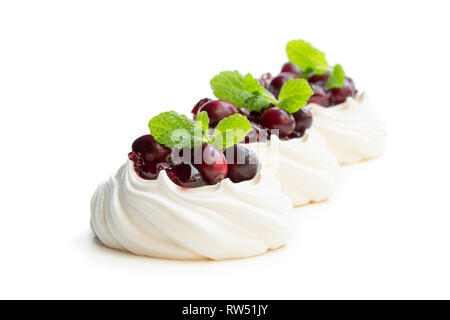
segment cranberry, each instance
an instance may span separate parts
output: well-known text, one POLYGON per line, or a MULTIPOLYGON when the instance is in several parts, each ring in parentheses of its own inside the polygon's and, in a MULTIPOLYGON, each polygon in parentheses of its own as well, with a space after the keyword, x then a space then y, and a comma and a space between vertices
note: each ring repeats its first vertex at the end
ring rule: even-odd
POLYGON ((195 187, 199 187, 207 185, 207 184, 199 170, 189 163, 182 163, 178 165, 173 165, 164 167, 164 169, 171 180, 176 184, 182 187, 188 187, 192 188, 195 187))
POLYGON ((308 82, 311 83, 318 83, 322 85, 326 83, 327 82, 330 75, 330 72, 325 72, 324 74, 320 75, 312 75, 312 76, 308 78, 308 82))
MULTIPOLYGON (((202 159, 201 163, 194 163, 194 166, 202 173, 205 180, 210 184, 215 184, 219 182, 227 177, 228 170, 226 158, 221 150, 217 149, 214 145, 209 144, 201 146, 202 154, 202 159)), ((194 149, 194 154, 196 152, 194 149)))
POLYGON ((346 101, 347 97, 352 97, 356 96, 357 91, 353 81, 351 78, 346 77, 344 81, 344 83, 342 87, 332 89, 331 92, 332 96, 331 96, 333 104, 336 105, 342 103, 346 101))
POLYGON ((133 152, 141 154, 142 158, 145 163, 150 163, 167 162, 169 157, 171 153, 171 149, 164 146, 160 144, 156 141, 152 135, 148 134, 149 135, 144 135, 135 140, 132 145, 132 150, 133 152))
POLYGON ((308 109, 302 108, 296 112, 292 114, 295 120, 296 125, 295 126, 295 130, 303 135, 305 131, 311 127, 312 126, 313 118, 312 114, 308 109))
POLYGON ((248 117, 250 116, 250 112, 245 108, 240 108, 239 111, 240 114, 246 116, 244 117, 248 117))
POLYGON ((285 72, 292 73, 299 75, 302 73, 301 69, 295 65, 289 62, 286 62, 282 67, 281 72, 285 72))
POLYGON ((208 98, 204 98, 197 102, 197 103, 192 110, 191 113, 193 113, 193 117, 195 121, 196 118, 200 108, 205 104, 213 100, 208 98))
POLYGON ((293 116, 289 113, 284 110, 275 107, 273 108, 266 109, 263 113, 261 117, 261 124, 265 127, 269 129, 278 129, 280 138, 290 135, 295 129, 295 120, 293 116))
POLYGON ((270 73, 266 73, 262 75, 259 80, 258 79, 260 85, 266 89, 270 88, 269 87, 269 85, 272 79, 272 75, 270 73))
POLYGON ((331 95, 328 89, 325 89, 321 86, 317 84, 310 84, 312 90, 313 90, 314 94, 309 98, 308 103, 314 103, 322 106, 327 107, 331 105, 331 95))
POLYGON ((301 138, 304 134, 304 132, 294 131, 293 133, 283 139, 284 140, 288 140, 296 138, 301 138))
POLYGON ((231 103, 227 101, 221 100, 216 100, 208 102, 199 108, 199 112, 203 111, 207 111, 210 121, 210 127, 215 127, 223 119, 239 112, 239 110, 231 103))
POLYGON ((244 181, 253 179, 257 173, 258 165, 258 160, 256 155, 253 151, 249 150, 241 145, 237 144, 232 147, 230 147, 224 150, 224 153, 227 159, 228 165, 228 177, 232 182, 236 183, 244 181))
POLYGON ((300 77, 296 74, 292 73, 280 73, 280 74, 273 78, 270 83, 269 88, 269 90, 277 99, 280 93, 283 86, 288 80, 293 79, 297 79, 300 77))
POLYGON ((261 112, 255 111, 251 111, 253 112, 250 112, 249 116, 246 117, 249 119, 249 121, 258 123, 260 120, 261 116, 261 112))
POLYGON ((153 180, 157 179, 159 172, 158 168, 157 170, 157 165, 153 163, 147 163, 141 166, 135 166, 136 170, 140 176, 144 179, 149 180, 153 180))
POLYGON ((251 143, 259 141, 259 137, 261 130, 264 130, 261 126, 256 123, 252 122, 250 122, 252 127, 252 129, 247 135, 244 140, 245 143, 251 143))

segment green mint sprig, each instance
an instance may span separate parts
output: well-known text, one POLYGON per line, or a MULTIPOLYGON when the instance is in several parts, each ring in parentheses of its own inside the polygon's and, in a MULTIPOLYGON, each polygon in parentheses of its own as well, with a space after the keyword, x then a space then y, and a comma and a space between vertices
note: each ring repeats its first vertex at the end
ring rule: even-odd
POLYGON ((276 103, 276 100, 273 95, 259 84, 257 79, 253 78, 251 74, 243 75, 236 71, 224 71, 215 76, 210 82, 211 86, 216 97, 230 102, 237 107, 240 108, 246 107, 250 111, 267 108, 272 103, 276 103))
POLYGON ((268 91, 263 87, 259 83, 251 74, 243 75, 236 71, 224 71, 215 76, 210 82, 211 87, 215 96, 219 99, 225 100, 230 102, 239 108, 245 108, 249 111, 260 111, 268 107, 272 104, 291 113, 294 113, 304 106, 313 92, 309 85, 305 79, 291 79, 283 86, 278 100, 268 91))
POLYGON ((209 118, 207 112, 203 111, 198 114, 195 122, 189 119, 185 115, 181 115, 174 111, 170 111, 161 113, 150 120, 148 125, 151 133, 157 142, 171 148, 180 148, 188 147, 192 148, 204 144, 212 144, 221 149, 225 149, 232 146, 237 143, 242 141, 252 128, 248 119, 244 116, 239 114, 235 114, 220 121, 217 126, 212 137, 209 135, 209 118))
POLYGON ((345 79, 345 74, 342 66, 338 64, 333 67, 330 66, 327 61, 324 53, 314 47, 308 42, 301 40, 293 40, 287 43, 286 49, 289 61, 303 70, 302 77, 307 78, 315 74, 320 75, 326 72, 332 72, 328 80, 327 85, 329 89, 342 87, 345 79))
POLYGON ((340 64, 336 64, 331 72, 327 82, 327 86, 329 89, 338 88, 342 87, 343 84, 345 79, 345 73, 341 65, 340 64))

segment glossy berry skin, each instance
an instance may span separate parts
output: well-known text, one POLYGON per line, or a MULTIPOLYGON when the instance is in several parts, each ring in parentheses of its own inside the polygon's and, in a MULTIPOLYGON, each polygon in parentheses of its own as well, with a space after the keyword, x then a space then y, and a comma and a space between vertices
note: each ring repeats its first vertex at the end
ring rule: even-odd
POLYGON ((260 85, 264 87, 265 89, 269 89, 269 86, 271 81, 273 77, 272 77, 271 73, 265 73, 260 77, 258 81, 260 85))
POLYGON ((331 94, 327 88, 326 91, 323 87, 318 84, 310 84, 312 90, 313 90, 314 94, 309 98, 308 103, 314 103, 322 106, 327 107, 331 105, 331 94))
POLYGON ((311 127, 312 126, 313 118, 311 111, 307 109, 303 108, 301 108, 296 112, 292 114, 295 120, 295 130, 303 135, 305 131, 311 127))
POLYGON ((169 165, 163 169, 166 171, 168 177, 176 184, 182 187, 190 188, 199 187, 207 185, 207 183, 203 177, 199 170, 189 163, 182 163, 178 165, 169 165))
POLYGON ((299 75, 302 73, 301 69, 293 64, 289 62, 286 62, 282 67, 281 72, 283 73, 287 72, 289 73, 293 73, 299 75))
POLYGON ((238 110, 239 114, 246 116, 244 117, 248 117, 250 116, 250 112, 245 108, 241 108, 239 109, 238 110))
POLYGON ((314 75, 308 78, 308 82, 311 84, 312 83, 316 83, 322 85, 322 86, 325 85, 328 80, 329 76, 330 76, 330 72, 325 72, 324 74, 320 75, 314 75))
POLYGON ((140 153, 130 152, 128 156, 131 161, 133 161, 135 171, 139 177, 140 177, 147 180, 153 180, 157 179, 158 176, 158 172, 155 163, 149 163, 147 164, 144 162, 140 153))
POLYGON ((273 108, 267 109, 262 113, 261 118, 261 124, 266 128, 271 130, 278 129, 280 138, 288 136, 295 130, 295 120, 293 116, 289 113, 284 110, 275 107, 273 108))
POLYGON ((208 144, 202 146, 202 159, 201 163, 194 163, 194 165, 202 174, 204 179, 210 184, 215 184, 219 182, 227 177, 228 169, 227 162, 222 150, 217 149, 214 145, 208 144))
POLYGON ((244 142, 247 143, 251 143, 258 142, 261 130, 264 130, 261 126, 254 122, 250 122, 252 127, 252 130, 248 133, 244 139, 244 142))
POLYGON ((283 86, 288 80, 293 79, 297 79, 300 77, 296 74, 292 73, 280 73, 280 74, 273 78, 270 83, 269 88, 269 90, 277 99, 279 95, 283 86))
POLYGON ((335 88, 331 90, 331 97, 333 105, 336 105, 342 103, 346 101, 347 97, 352 97, 356 96, 357 92, 356 88, 352 79, 347 77, 348 78, 345 78, 343 86, 339 88, 335 88))
POLYGON ((261 112, 256 111, 252 111, 247 117, 250 122, 252 122, 259 123, 260 121, 261 116, 261 112))
POLYGON ((258 160, 256 154, 252 151, 239 144, 237 144, 224 150, 224 153, 227 159, 228 165, 228 177, 232 182, 236 183, 244 181, 253 179, 257 173, 258 165, 258 160))
POLYGON ((150 163, 167 162, 169 158, 171 153, 171 149, 164 146, 160 144, 156 141, 152 135, 148 134, 149 135, 144 135, 135 140, 132 145, 132 151, 141 155, 142 159, 145 163, 150 163))
POLYGON ((196 118, 200 108, 205 104, 214 100, 207 98, 202 98, 204 99, 199 100, 192 110, 191 109, 191 113, 193 114, 194 121, 196 118))
POLYGON ((234 114, 239 113, 239 110, 231 103, 227 101, 221 100, 215 100, 206 103, 199 108, 198 112, 207 111, 210 121, 210 127, 216 127, 221 120, 234 114))

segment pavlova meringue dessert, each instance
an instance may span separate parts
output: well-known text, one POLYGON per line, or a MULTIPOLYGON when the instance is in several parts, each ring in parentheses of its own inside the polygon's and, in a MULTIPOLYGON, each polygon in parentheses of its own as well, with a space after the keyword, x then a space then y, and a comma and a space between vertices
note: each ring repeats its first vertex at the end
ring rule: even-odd
POLYGON ((223 117, 239 113, 245 115, 250 121, 253 128, 243 141, 245 147, 257 153, 264 168, 269 168, 279 179, 283 192, 287 194, 295 206, 325 200, 329 198, 337 182, 338 164, 332 153, 327 149, 324 141, 315 129, 311 128, 313 121, 311 112, 307 109, 302 108, 313 93, 306 80, 294 79, 290 80, 283 90, 273 95, 260 83, 249 74, 245 76, 236 71, 226 71, 220 73, 211 80, 211 86, 215 95, 219 100, 204 99, 199 101, 192 111, 195 119, 198 112, 206 111, 210 118, 215 120, 210 123, 212 127, 223 117))
POLYGON ((352 79, 346 76, 341 65, 329 66, 324 54, 303 40, 294 40, 287 44, 287 53, 290 61, 283 66, 280 74, 272 79, 270 75, 265 75, 264 79, 268 82, 268 89, 273 93, 279 92, 285 82, 291 79, 296 79, 300 77, 307 79, 314 93, 307 103, 314 117, 314 127, 326 141, 327 146, 333 153, 341 164, 353 163, 377 157, 383 153, 386 137, 386 129, 384 123, 377 114, 365 93, 358 94, 352 79))
POLYGON ((91 200, 91 226, 98 239, 108 247, 129 251, 135 254, 159 258, 190 260, 211 259, 215 260, 251 257, 284 246, 289 236, 289 217, 292 213, 292 201, 282 193, 279 183, 272 173, 259 165, 256 154, 234 142, 242 139, 252 129, 249 121, 243 116, 238 114, 224 118, 217 124, 217 128, 211 137, 208 128, 209 119, 206 112, 199 113, 198 121, 194 122, 172 111, 163 113, 153 118, 149 124, 151 134, 140 137, 133 143, 129 158, 116 174, 98 187, 91 200), (236 130, 237 134, 232 137, 228 130, 236 130))

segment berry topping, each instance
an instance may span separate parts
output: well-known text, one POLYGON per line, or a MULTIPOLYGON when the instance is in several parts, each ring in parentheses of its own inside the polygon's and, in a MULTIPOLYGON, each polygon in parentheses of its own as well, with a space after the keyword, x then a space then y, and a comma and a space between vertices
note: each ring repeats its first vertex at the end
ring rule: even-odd
POLYGON ((254 122, 251 122, 252 129, 247 135, 244 140, 245 143, 252 143, 257 142, 259 141, 260 133, 263 129, 264 130, 260 125, 254 122))
POLYGON ((142 178, 148 180, 152 180, 156 179, 158 175, 157 164, 152 162, 146 163, 143 159, 141 154, 140 153, 130 152, 128 156, 130 160, 134 163, 134 167, 137 174, 142 178))
POLYGON ((286 49, 289 60, 295 65, 301 67, 304 71, 303 77, 307 78, 313 89, 314 93, 309 102, 318 104, 325 107, 333 106, 345 102, 347 97, 356 95, 357 91, 351 78, 346 77, 343 67, 339 63, 332 66, 328 64, 324 53, 315 48, 308 42, 301 40, 293 40, 287 44, 286 49), (308 77, 304 74, 311 75, 308 77))
POLYGON ((305 131, 311 127, 312 126, 313 118, 312 114, 308 109, 302 108, 297 111, 297 112, 292 114, 295 120, 295 130, 303 135, 305 131))
POLYGON ((253 151, 249 150, 241 145, 237 144, 233 146, 224 150, 224 153, 227 159, 228 163, 228 177, 232 182, 236 183, 244 181, 253 179, 257 173, 258 165, 258 160, 256 155, 253 151))
POLYGON ((224 119, 234 114, 239 113, 239 110, 231 103, 227 101, 221 100, 214 100, 202 105, 197 112, 206 111, 209 117, 210 121, 210 127, 216 127, 219 122, 224 119))
POLYGON ((227 177, 228 169, 227 162, 225 157, 222 151, 211 144, 201 146, 202 154, 202 160, 200 164, 194 163, 194 165, 202 174, 205 180, 210 184, 215 184, 219 182, 227 177))
POLYGON ((266 89, 269 89, 269 86, 271 81, 273 77, 272 77, 271 73, 265 73, 260 77, 258 81, 261 86, 266 89))
POLYGON ((314 93, 310 98, 307 103, 314 103, 322 106, 327 107, 331 105, 331 95, 328 89, 327 89, 316 83, 315 84, 311 84, 311 87, 314 93))
POLYGON ((250 116, 250 112, 245 108, 241 108, 238 110, 241 115, 243 115, 248 118, 250 116))
POLYGON ((182 187, 189 187, 189 188, 205 186, 207 184, 199 170, 189 163, 180 163, 182 164, 168 166, 163 169, 166 171, 168 177, 176 184, 182 187))
POLYGON ((356 96, 357 92, 353 81, 351 78, 347 77, 348 78, 345 78, 343 86, 338 88, 333 88, 331 91, 331 95, 334 106, 335 105, 342 103, 346 101, 347 97, 352 97, 356 96))
POLYGON ((270 83, 269 88, 269 90, 277 99, 281 91, 281 89, 286 82, 291 79, 297 79, 300 77, 296 74, 292 73, 280 73, 280 74, 273 78, 270 83))
POLYGON ((139 175, 140 176, 144 179, 149 180, 153 180, 157 178, 158 176, 159 171, 157 165, 153 163, 145 163, 145 164, 139 167, 137 167, 137 171, 139 175))
POLYGON ((320 75, 312 75, 312 76, 308 78, 308 82, 312 84, 315 83, 319 84, 322 86, 324 86, 328 80, 329 76, 330 76, 330 72, 326 72, 320 75))
POLYGON ((213 100, 208 98, 204 98, 197 102, 197 103, 191 111, 192 115, 193 113, 194 120, 195 120, 200 108, 205 104, 213 100))
POLYGON ((288 136, 295 130, 295 119, 291 114, 284 110, 275 107, 273 108, 267 109, 262 113, 261 118, 261 124, 265 127, 271 130, 278 129, 280 138, 288 136))
POLYGON ((164 146, 156 141, 152 135, 148 134, 149 135, 144 135, 135 140, 132 145, 132 151, 141 155, 142 159, 146 163, 150 163, 167 162, 169 157, 171 153, 171 149, 164 146))
POLYGON ((299 75, 300 75, 302 71, 301 70, 300 68, 289 62, 286 62, 282 67, 281 72, 283 73, 287 72, 288 73, 293 73, 299 75))

